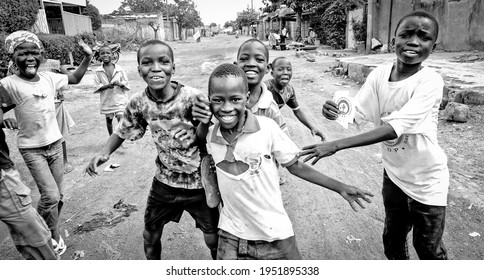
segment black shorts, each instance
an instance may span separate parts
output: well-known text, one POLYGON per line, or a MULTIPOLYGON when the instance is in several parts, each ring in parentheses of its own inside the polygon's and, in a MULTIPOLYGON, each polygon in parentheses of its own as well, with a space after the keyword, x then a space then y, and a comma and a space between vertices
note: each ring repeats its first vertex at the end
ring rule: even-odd
POLYGON ((187 189, 175 188, 160 182, 154 178, 148 199, 144 217, 145 227, 146 231, 154 231, 158 229, 171 221, 178 223, 182 215, 185 210, 193 217, 196 223, 196 227, 201 229, 205 234, 217 233, 218 229, 219 213, 218 208, 211 208, 207 206, 205 193, 203 189, 187 189))

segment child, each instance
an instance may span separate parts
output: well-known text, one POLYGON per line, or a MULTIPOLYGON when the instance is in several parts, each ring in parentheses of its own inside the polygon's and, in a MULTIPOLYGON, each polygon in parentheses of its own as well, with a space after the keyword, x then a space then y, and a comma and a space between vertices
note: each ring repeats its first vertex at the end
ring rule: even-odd
POLYGON ((14 75, 3 78, 0 83, 6 90, 4 94, 0 95, 0 102, 6 106, 15 106, 14 110, 19 127, 18 138, 18 144, 19 150, 36 183, 41 195, 37 210, 47 224, 52 234, 54 247, 59 254, 64 253, 66 247, 58 229, 58 220, 60 211, 62 207, 64 165, 62 149, 62 137, 56 120, 54 100, 56 91, 65 88, 68 84, 76 84, 80 82, 89 65, 92 53, 91 49, 81 40, 78 42, 86 56, 74 72, 67 75, 48 72, 38 72, 39 67, 43 60, 43 49, 42 44, 36 35, 27 31, 17 31, 7 36, 5 42, 6 48, 17 68, 18 72, 14 75))
POLYGON ((269 91, 271 91, 273 98, 280 108, 287 104, 292 109, 294 114, 300 122, 310 129, 312 135, 320 136, 322 141, 325 139, 323 133, 313 126, 307 119, 304 113, 300 108, 296 98, 294 87, 289 83, 292 77, 292 66, 290 61, 285 57, 279 57, 273 60, 270 66, 273 79, 266 80, 265 83, 269 91))
POLYGON ((95 83, 101 86, 94 93, 100 93, 100 112, 105 115, 106 124, 109 135, 113 133, 112 121, 115 116, 119 124, 128 100, 127 92, 129 88, 127 76, 123 70, 119 65, 112 63, 112 52, 110 46, 104 45, 99 48, 99 57, 104 64, 95 70, 95 83))
MULTIPOLYGON (((11 237, 18 251, 27 260, 34 259, 43 260, 45 259, 56 260, 57 256, 52 245, 51 238, 51 234, 45 222, 31 205, 30 189, 21 181, 19 172, 14 168, 14 164, 9 155, 9 150, 5 138, 4 130, 0 128, 0 170, 1 174, 0 179, 0 220, 6 223, 10 231, 11 237)), ((0 122, 2 128, 16 129, 17 127, 9 122, 4 122, 3 115, 3 110, 8 111, 3 108, 0 111, 0 122)), ((0 94, 4 94, 3 89, 0 84, 0 94)))
POLYGON ((257 39, 252 38, 244 42, 239 48, 237 55, 237 61, 235 64, 241 68, 245 72, 247 77, 250 95, 247 103, 247 107, 253 114, 268 117, 274 120, 280 127, 283 131, 287 131, 286 123, 280 111, 278 106, 273 99, 272 94, 267 88, 263 81, 264 76, 269 70, 268 66, 269 56, 269 52, 264 43, 257 39))
POLYGON ((110 155, 122 144, 125 139, 138 140, 144 135, 149 125, 158 154, 156 159, 157 171, 154 178, 148 199, 145 214, 145 228, 143 233, 145 254, 147 259, 161 259, 161 238, 164 225, 171 221, 178 222, 185 209, 195 219, 197 228, 201 229, 204 235, 206 245, 211 251, 212 258, 216 258, 217 238, 217 227, 219 216, 218 209, 209 208, 205 200, 205 193, 201 186, 200 173, 200 153, 198 148, 195 144, 195 123, 192 123, 191 108, 200 93, 195 89, 170 80, 175 70, 173 52, 170 46, 160 40, 149 40, 138 49, 138 70, 140 75, 147 84, 147 88, 143 91, 132 96, 124 112, 123 119, 109 139, 101 154, 93 158, 85 171, 92 176, 99 175, 95 168, 108 160, 110 155), (186 136, 187 131, 190 137, 182 141, 180 136, 186 136))
MULTIPOLYGON (((299 149, 273 121, 263 116, 256 116, 246 109, 246 103, 249 99, 248 92, 247 77, 241 69, 232 64, 222 64, 215 69, 209 79, 209 92, 210 110, 218 121, 210 127, 205 139, 208 153, 212 155, 216 166, 217 179, 223 204, 220 216, 217 259, 301 259, 290 220, 284 209, 278 181, 279 177, 276 161, 288 168, 289 172, 305 180, 337 192, 357 211, 355 203, 364 208, 362 200, 369 202, 369 193, 327 177, 309 166, 298 161, 299 149)), ((198 111, 194 110, 194 115, 201 123, 197 132, 197 137, 203 137, 201 126, 207 127, 211 116, 205 103, 198 102, 196 106, 198 111)))
MULTIPOLYGON (((313 164, 321 158, 335 153, 340 150, 382 142, 384 172, 382 192, 386 215, 383 236, 385 254, 388 259, 409 259, 406 241, 407 233, 413 228, 413 244, 420 259, 447 259, 447 254, 442 239, 445 221, 446 204, 449 182, 449 174, 446 156, 437 142, 437 134, 438 112, 443 93, 443 78, 431 68, 422 66, 422 62, 428 58, 434 48, 438 33, 438 24, 434 17, 422 11, 415 11, 405 16, 398 22, 393 41, 397 58, 394 64, 380 66, 370 73, 365 83, 356 96, 357 104, 357 123, 364 121, 373 122, 377 128, 366 133, 336 141, 304 147, 304 152, 300 155, 308 155, 305 161, 315 158, 313 164)), ((331 101, 327 101, 323 108, 323 116, 334 121, 338 113, 337 105, 331 101)))

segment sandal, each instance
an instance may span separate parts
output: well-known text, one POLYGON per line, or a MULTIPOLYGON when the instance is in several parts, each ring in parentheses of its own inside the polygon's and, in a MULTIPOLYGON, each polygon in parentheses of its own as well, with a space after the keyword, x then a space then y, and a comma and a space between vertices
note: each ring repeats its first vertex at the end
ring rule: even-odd
POLYGON ((52 244, 54 248, 54 250, 59 256, 63 254, 66 251, 67 247, 63 240, 61 236, 59 236, 59 242, 58 242, 54 239, 52 239, 52 244))

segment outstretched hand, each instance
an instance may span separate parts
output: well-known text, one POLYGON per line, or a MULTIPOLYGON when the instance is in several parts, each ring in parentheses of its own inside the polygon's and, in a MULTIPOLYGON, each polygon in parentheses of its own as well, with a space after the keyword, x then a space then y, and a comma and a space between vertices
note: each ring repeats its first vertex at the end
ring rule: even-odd
POLYGON ((338 106, 335 102, 331 100, 327 100, 323 106, 322 111, 323 116, 328 119, 331 120, 335 120, 337 119, 340 112, 339 111, 338 106))
POLYGON ((208 99, 204 96, 200 94, 200 95, 197 96, 197 100, 192 107, 192 115, 194 119, 199 121, 202 123, 207 124, 209 123, 212 116, 212 114, 210 110, 210 103, 208 99))
POLYGON ((3 120, 3 127, 4 127, 11 130, 16 129, 18 129, 18 123, 16 119, 12 118, 7 118, 3 120))
POLYGON ((85 55, 88 56, 92 56, 92 49, 80 38, 78 42, 78 44, 82 49, 85 55))
POLYGON ((363 202, 364 201, 367 203, 371 203, 371 199, 368 197, 373 197, 374 195, 368 191, 364 191, 358 188, 352 186, 346 185, 343 190, 341 190, 339 194, 347 201, 355 212, 358 212, 358 208, 357 205, 358 205, 363 209, 365 209, 365 206, 363 202))
POLYGON ((94 157, 86 167, 84 171, 84 173, 86 173, 90 175, 92 177, 98 176, 99 174, 97 170, 97 167, 104 163, 108 161, 110 157, 107 155, 96 155, 98 156, 94 157))
POLYGON ((318 136, 320 137, 322 142, 324 142, 326 139, 324 135, 321 131, 317 129, 315 129, 311 130, 312 137, 313 136, 318 136))
POLYGON ((302 162, 306 162, 312 159, 314 159, 312 163, 310 164, 312 165, 316 164, 321 158, 335 154, 338 151, 335 142, 324 142, 303 147, 302 151, 299 154, 300 157, 307 156, 302 162))

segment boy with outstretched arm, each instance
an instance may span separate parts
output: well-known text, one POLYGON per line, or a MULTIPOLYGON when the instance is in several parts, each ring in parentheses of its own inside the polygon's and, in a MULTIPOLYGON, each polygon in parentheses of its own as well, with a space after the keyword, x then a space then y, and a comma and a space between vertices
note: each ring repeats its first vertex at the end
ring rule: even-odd
POLYGON ((105 115, 106 125, 109 135, 113 133, 112 121, 115 116, 118 122, 120 122, 125 108, 128 101, 127 91, 129 90, 129 86, 127 76, 121 66, 112 62, 112 49, 107 45, 102 45, 99 50, 99 57, 103 64, 96 69, 94 79, 96 84, 100 86, 94 93, 100 93, 100 112, 105 115))
POLYGON ((319 136, 323 142, 325 138, 322 132, 319 130, 307 119, 296 98, 295 89, 290 83, 292 76, 292 66, 290 60, 285 57, 276 57, 270 65, 272 79, 264 81, 268 89, 272 94, 274 100, 278 105, 280 110, 286 103, 293 111, 298 120, 308 128, 313 136, 319 136))
MULTIPOLYGON (((441 76, 430 68, 423 66, 422 62, 429 57, 436 44, 439 25, 435 18, 429 14, 421 11, 416 11, 404 16, 397 24, 393 41, 397 58, 394 64, 380 66, 371 72, 365 83, 356 96, 356 122, 371 121, 377 128, 368 132, 340 140, 303 147, 302 155, 308 155, 304 161, 313 160, 313 164, 323 157, 331 155, 341 150, 381 142, 384 171, 382 192, 385 209, 385 221, 383 235, 384 250, 388 259, 409 259, 406 240, 408 232, 413 228, 413 244, 420 259, 447 259, 447 254, 442 239, 444 229, 449 177, 446 156, 438 144, 437 137, 438 110, 442 99, 444 82, 441 76)), ((328 100, 323 107, 323 115, 330 120, 336 119, 338 115, 337 104, 328 100)))
POLYGON ((189 212, 196 222, 196 227, 202 230, 206 245, 210 249, 212 258, 216 259, 217 239, 217 226, 219 218, 218 209, 208 207, 201 184, 200 175, 200 152, 198 146, 194 145, 196 127, 192 117, 192 107, 200 92, 195 89, 171 80, 175 67, 173 51, 169 45, 159 40, 149 40, 138 49, 137 57, 139 74, 147 84, 145 91, 134 94, 130 99, 124 112, 123 119, 109 138, 101 154, 93 158, 85 170, 91 176, 98 175, 96 167, 108 160, 110 155, 127 139, 134 141, 142 138, 149 126, 157 151, 156 161, 157 169, 149 194, 144 219, 145 226, 143 234, 145 255, 147 259, 161 259, 162 246, 161 241, 164 225, 172 221, 178 223, 184 211, 189 212))
POLYGON ((193 109, 193 116, 201 122, 197 130, 197 137, 201 143, 206 142, 207 151, 213 158, 216 170, 217 182, 223 205, 220 216, 217 259, 301 259, 290 220, 283 206, 276 161, 288 169, 290 173, 310 182, 339 193, 356 212, 358 205, 364 209, 363 200, 369 202, 370 193, 337 181, 322 174, 298 160, 299 149, 272 119, 262 116, 256 116, 245 107, 249 99, 247 77, 242 69, 232 64, 222 64, 215 69, 209 79, 209 102, 200 100, 193 109), (218 121, 213 126, 208 127, 212 114, 218 121))
POLYGON ((7 107, 14 106, 15 115, 19 128, 17 139, 19 150, 39 190, 41 197, 37 208, 38 212, 45 220, 52 234, 52 242, 58 254, 63 254, 67 248, 60 234, 58 227, 59 216, 62 206, 64 165, 62 144, 63 139, 57 123, 54 100, 56 92, 66 88, 68 84, 76 84, 80 82, 89 66, 92 55, 92 50, 81 39, 78 43, 85 55, 81 63, 73 73, 61 74, 49 72, 38 72, 39 66, 44 61, 42 43, 36 35, 28 31, 16 31, 6 37, 5 42, 6 49, 17 69, 15 75, 8 76, 0 80, 1 85, 5 88, 4 94, 0 94, 0 103, 7 107))

